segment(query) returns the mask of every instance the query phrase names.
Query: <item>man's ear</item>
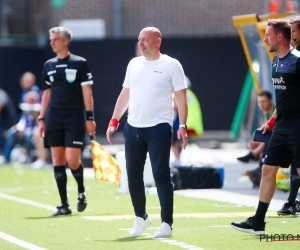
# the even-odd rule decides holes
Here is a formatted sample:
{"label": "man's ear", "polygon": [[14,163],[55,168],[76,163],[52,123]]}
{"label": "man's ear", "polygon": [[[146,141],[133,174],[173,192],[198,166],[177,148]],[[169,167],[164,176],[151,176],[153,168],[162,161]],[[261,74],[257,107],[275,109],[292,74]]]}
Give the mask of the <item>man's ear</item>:
{"label": "man's ear", "polygon": [[66,38],[65,40],[64,38],[64,44],[69,46],[70,43],[70,39]]}
{"label": "man's ear", "polygon": [[156,41],[156,43],[158,46],[159,47],[160,47],[162,39],[158,37]]}

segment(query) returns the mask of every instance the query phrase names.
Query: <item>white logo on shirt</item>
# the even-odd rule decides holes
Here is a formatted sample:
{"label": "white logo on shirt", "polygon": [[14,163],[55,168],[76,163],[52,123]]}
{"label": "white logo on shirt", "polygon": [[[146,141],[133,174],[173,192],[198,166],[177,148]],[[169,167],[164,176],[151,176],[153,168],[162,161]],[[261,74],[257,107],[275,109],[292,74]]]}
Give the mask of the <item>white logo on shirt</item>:
{"label": "white logo on shirt", "polygon": [[280,84],[285,83],[283,77],[282,76],[279,78],[272,78],[272,83],[275,84]]}
{"label": "white logo on shirt", "polygon": [[75,82],[73,81],[77,78],[76,77],[77,70],[75,69],[65,69],[66,74],[66,78],[69,83]]}
{"label": "white logo on shirt", "polygon": [[77,141],[73,141],[73,144],[83,145],[83,142]]}
{"label": "white logo on shirt", "polygon": [[92,73],[87,73],[87,76],[89,80],[92,79]]}
{"label": "white logo on shirt", "polygon": [[52,70],[54,71],[50,71],[46,74],[49,75],[57,73],[56,72],[56,70]]}
{"label": "white logo on shirt", "polygon": [[65,67],[69,66],[66,64],[59,64],[61,65],[56,65],[56,68]]}

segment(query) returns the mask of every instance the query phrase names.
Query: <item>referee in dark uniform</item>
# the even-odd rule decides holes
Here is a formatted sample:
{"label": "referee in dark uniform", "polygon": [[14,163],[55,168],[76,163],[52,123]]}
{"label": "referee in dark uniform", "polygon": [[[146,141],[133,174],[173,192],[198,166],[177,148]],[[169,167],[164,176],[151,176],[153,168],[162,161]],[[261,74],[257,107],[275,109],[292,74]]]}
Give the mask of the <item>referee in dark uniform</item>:
{"label": "referee in dark uniform", "polygon": [[291,167],[297,168],[298,175],[300,171],[300,85],[300,52],[292,48],[290,44],[291,34],[291,29],[290,25],[287,21],[279,19],[273,19],[268,22],[268,26],[266,30],[264,40],[269,47],[269,52],[275,52],[276,54],[272,63],[272,82],[275,89],[276,99],[276,108],[271,118],[267,123],[263,125],[261,129],[265,131],[274,129],[267,150],[262,171],[262,178],[260,187],[259,200],[258,206],[255,215],[240,223],[236,222],[231,223],[232,227],[240,231],[259,235],[266,234],[264,219],[270,203],[276,188],[276,174],[279,167],[286,168],[293,163]]}
{"label": "referee in dark uniform", "polygon": [[61,202],[53,216],[64,215],[72,213],[67,196],[67,186],[66,163],[70,168],[72,173],[78,185],[78,199],[77,210],[80,212],[84,211],[87,205],[87,196],[85,190],[83,176],[83,166],[81,162],[81,151],[84,145],[85,130],[94,137],[96,136],[96,125],[94,120],[93,107],[93,99],[91,86],[93,83],[92,75],[88,67],[85,59],[70,53],[69,46],[72,36],[71,31],[64,27],[54,27],[49,30],[50,40],[50,44],[54,52],[57,56],[47,61],[44,65],[42,75],[42,90],[44,90],[42,98],[42,105],[39,120],[39,130],[40,136],[44,137],[44,141],[45,147],[51,147],[52,158],[54,167],[54,173],[57,184]]}

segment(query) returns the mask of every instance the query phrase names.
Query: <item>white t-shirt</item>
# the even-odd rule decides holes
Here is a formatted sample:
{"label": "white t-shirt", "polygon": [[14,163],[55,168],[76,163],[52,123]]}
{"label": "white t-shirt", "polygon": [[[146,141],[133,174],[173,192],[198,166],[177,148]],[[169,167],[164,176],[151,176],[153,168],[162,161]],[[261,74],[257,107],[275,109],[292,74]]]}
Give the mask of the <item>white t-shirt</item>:
{"label": "white t-shirt", "polygon": [[138,127],[149,127],[154,126],[160,123],[168,123],[172,126],[172,117],[173,113],[172,102],[172,96],[173,92],[187,88],[183,69],[179,61],[166,55],[162,55],[158,60],[147,60],[142,56],[133,58],[129,63],[127,69],[125,79],[123,84],[123,88],[129,88],[129,99],[128,122],[131,126]]}

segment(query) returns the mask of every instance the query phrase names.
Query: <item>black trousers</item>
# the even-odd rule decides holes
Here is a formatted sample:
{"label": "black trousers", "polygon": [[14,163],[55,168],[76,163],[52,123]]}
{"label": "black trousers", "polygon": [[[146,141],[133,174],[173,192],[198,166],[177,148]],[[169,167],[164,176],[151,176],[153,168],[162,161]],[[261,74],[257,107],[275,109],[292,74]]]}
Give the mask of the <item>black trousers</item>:
{"label": "black trousers", "polygon": [[162,123],[152,127],[142,128],[137,128],[126,123],[124,128],[125,148],[126,166],[128,178],[128,184],[132,202],[136,216],[143,217],[146,212],[146,200],[144,183],[143,179],[143,175],[147,152],[149,152],[150,160],[152,167],[153,175],[156,185],[161,208],[161,217],[163,222],[169,223],[173,223],[173,185],[171,180],[169,164],[172,133],[172,127],[167,123]]}

